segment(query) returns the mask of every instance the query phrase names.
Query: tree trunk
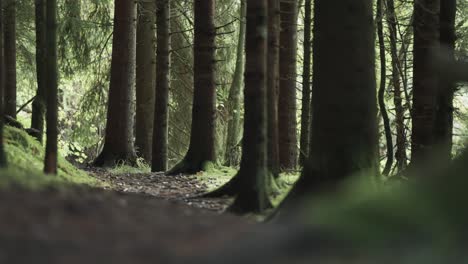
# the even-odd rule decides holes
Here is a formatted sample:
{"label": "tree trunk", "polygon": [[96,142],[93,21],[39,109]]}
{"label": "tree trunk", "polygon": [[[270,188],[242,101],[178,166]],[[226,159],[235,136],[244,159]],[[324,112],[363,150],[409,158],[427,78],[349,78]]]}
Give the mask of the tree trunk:
{"label": "tree trunk", "polygon": [[266,112],[267,84],[267,34],[264,33],[268,31],[267,20],[267,0],[247,0],[247,7],[246,59],[245,86],[245,114],[244,131],[241,166],[239,171],[236,177],[238,181],[237,196],[233,204],[229,209],[233,212],[239,213],[260,212],[271,206],[267,196],[266,188],[268,174],[266,168],[266,157],[267,143],[266,136],[267,116]]}
{"label": "tree trunk", "polygon": [[392,168],[393,162],[393,143],[392,134],[389,117],[387,111],[385,103],[386,77],[387,79],[386,68],[386,54],[385,41],[383,27],[383,0],[377,0],[377,29],[379,45],[380,57],[380,85],[378,93],[378,100],[379,106],[383,121],[387,152],[386,155],[387,158],[385,166],[382,172],[383,176],[388,176]]}
{"label": "tree trunk", "polygon": [[[437,108],[435,130],[435,139],[440,148],[440,158],[447,163],[451,160],[452,154],[453,116],[453,102],[456,86],[454,82],[445,76],[441,76],[438,92],[437,101]],[[456,38],[455,23],[457,8],[457,0],[447,0],[442,3],[441,1],[440,18],[440,42],[444,52],[448,52],[447,57],[455,61],[455,54],[454,56]]]}
{"label": "tree trunk", "polygon": [[155,0],[140,0],[138,8],[137,42],[136,57],[136,112],[135,135],[135,146],[138,156],[142,157],[148,164],[151,162],[152,152],[153,123],[154,115],[155,91],[154,87],[155,83],[155,14]]}
{"label": "tree trunk", "polygon": [[412,122],[412,154],[411,161],[414,166],[422,165],[425,159],[434,152],[435,140],[436,103],[439,80],[431,59],[433,50],[439,46],[440,37],[439,28],[440,0],[416,0],[414,4],[414,56],[413,73],[414,71]]}
{"label": "tree trunk", "polygon": [[350,176],[361,173],[370,177],[376,177],[378,173],[377,156],[377,108],[376,103],[374,37],[373,0],[330,0],[326,1],[316,0],[314,12],[313,69],[313,79],[314,95],[312,99],[312,117],[311,144],[310,155],[301,177],[286,201],[294,200],[317,192],[333,190],[337,185]]}
{"label": "tree trunk", "polygon": [[104,148],[95,161],[95,166],[113,166],[120,162],[124,162],[135,163],[136,157],[133,145],[133,137],[132,94],[135,77],[135,70],[136,26],[135,22],[136,18],[136,5],[134,1],[120,0],[115,0],[114,30],[111,69],[111,78],[110,82],[105,139]]}
{"label": "tree trunk", "polygon": [[234,166],[238,165],[239,149],[238,147],[240,138],[241,126],[241,96],[243,84],[244,64],[245,37],[246,27],[245,16],[246,18],[246,5],[245,0],[241,0],[238,43],[237,47],[236,64],[233,80],[229,93],[228,102],[228,109],[231,116],[228,123],[228,131],[226,144],[225,165],[228,166]]}
{"label": "tree trunk", "polygon": [[207,163],[216,162],[215,145],[215,129],[216,107],[215,61],[215,29],[214,22],[215,4],[214,0],[194,0],[194,15],[195,17],[194,26],[194,96],[193,100],[191,134],[189,148],[185,158],[167,174],[172,175],[183,173],[191,174],[203,170]]}
{"label": "tree trunk", "polygon": [[297,26],[298,4],[298,0],[289,0],[285,1],[280,1],[281,23],[280,46],[280,78],[279,101],[279,118],[278,122],[279,128],[279,144],[280,166],[282,170],[292,170],[296,168],[297,160],[297,144],[296,95],[296,83],[297,37]]}
{"label": "tree trunk", "polygon": [[[394,3],[394,0],[386,0],[387,8],[387,20],[389,31],[389,39],[392,62],[392,77],[391,81],[393,89],[395,110],[396,138],[396,150],[395,155],[397,166],[399,172],[403,171],[406,167],[407,163],[406,147],[407,143],[406,137],[405,118],[405,110],[403,106],[403,94],[401,84],[401,77],[400,57],[397,46],[397,31],[398,33],[397,24],[397,20]],[[406,46],[403,42],[402,47]],[[400,41],[405,41],[405,38]]]}
{"label": "tree trunk", "polygon": [[5,114],[15,119],[16,119],[16,51],[16,0],[5,0],[4,13],[5,11],[4,20],[5,25],[4,30],[4,45],[5,67],[5,96],[4,94],[5,102]]}
{"label": "tree trunk", "polygon": [[46,22],[47,28],[46,32],[47,56],[47,71],[46,84],[48,91],[47,101],[46,128],[46,144],[44,168],[44,172],[47,174],[57,174],[57,168],[58,148],[57,144],[58,138],[58,100],[57,96],[58,86],[57,50],[57,22],[56,18],[57,12],[57,4],[56,0],[46,0]]}
{"label": "tree trunk", "polygon": [[310,125],[310,118],[311,114],[310,110],[311,98],[311,83],[310,79],[311,69],[311,26],[312,22],[311,17],[311,0],[306,0],[304,8],[305,9],[304,26],[304,56],[303,60],[302,93],[301,127],[300,143],[300,147],[299,162],[302,167],[305,163],[309,153]]}
{"label": "tree trunk", "polygon": [[279,156],[279,141],[278,118],[278,103],[279,81],[279,64],[280,32],[280,0],[268,0],[268,44],[267,69],[268,73],[267,84],[267,105],[268,127],[267,133],[268,137],[268,154],[267,164],[269,172],[275,177],[278,177],[280,173]]}
{"label": "tree trunk", "polygon": [[156,74],[156,83],[155,90],[156,96],[154,118],[153,145],[152,171],[167,171],[168,151],[168,111],[169,99],[170,77],[170,47],[171,43],[170,30],[170,0],[159,0],[156,7],[157,11],[156,15],[157,19],[157,37]]}
{"label": "tree trunk", "polygon": [[45,68],[43,65],[44,61],[46,61],[46,40],[45,33],[46,35],[45,10],[45,0],[35,0],[35,9],[36,43],[36,64],[37,86],[36,96],[33,102],[32,107],[32,113],[31,128],[36,130],[36,134],[38,142],[42,142],[43,138],[44,128],[44,120],[46,109],[46,73]]}
{"label": "tree trunk", "polygon": [[[3,36],[4,36],[3,14],[3,10],[4,0],[0,0],[0,117],[4,117],[4,102],[3,104],[4,99],[5,75],[4,52],[4,40]],[[4,118],[0,118],[0,168],[4,168],[7,165],[5,152],[4,149],[3,129],[4,125]]]}

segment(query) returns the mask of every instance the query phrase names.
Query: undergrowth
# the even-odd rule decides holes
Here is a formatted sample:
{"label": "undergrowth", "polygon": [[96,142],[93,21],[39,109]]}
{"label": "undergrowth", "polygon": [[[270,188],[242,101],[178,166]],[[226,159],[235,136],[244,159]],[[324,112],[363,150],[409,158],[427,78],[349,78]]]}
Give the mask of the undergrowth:
{"label": "undergrowth", "polygon": [[64,158],[59,155],[58,160],[58,176],[48,175],[43,174],[43,164],[45,151],[43,146],[39,142],[22,130],[7,126],[4,129],[4,135],[5,149],[8,162],[8,168],[0,172],[0,187],[4,188],[13,185],[18,185],[23,187],[35,189],[49,186],[53,186],[75,184],[93,186],[101,186],[105,184],[90,176],[85,172],[76,168]]}

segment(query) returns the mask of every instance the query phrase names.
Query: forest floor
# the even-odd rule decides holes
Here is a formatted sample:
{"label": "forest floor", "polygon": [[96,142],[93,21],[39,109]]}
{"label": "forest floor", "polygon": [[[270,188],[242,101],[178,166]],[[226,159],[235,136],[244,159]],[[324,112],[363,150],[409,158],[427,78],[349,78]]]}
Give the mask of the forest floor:
{"label": "forest floor", "polygon": [[105,189],[85,187],[61,188],[57,187],[35,192],[19,188],[0,191],[0,263],[75,264],[110,263],[116,264],[125,263],[188,263],[183,260],[196,255],[203,255],[222,245],[228,244],[256,227],[252,221],[235,216],[221,213],[230,201],[223,199],[193,199],[192,197],[207,191],[208,186],[194,176],[167,177],[161,174],[117,174],[104,170],[92,170],[91,175],[109,184]]}

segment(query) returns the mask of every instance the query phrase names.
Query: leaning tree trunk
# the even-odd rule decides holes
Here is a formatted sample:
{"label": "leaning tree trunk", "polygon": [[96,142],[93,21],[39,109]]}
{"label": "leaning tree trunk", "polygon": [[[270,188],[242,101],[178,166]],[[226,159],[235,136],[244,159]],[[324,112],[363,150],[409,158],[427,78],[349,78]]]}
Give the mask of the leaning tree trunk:
{"label": "leaning tree trunk", "polygon": [[57,22],[56,17],[57,9],[57,4],[56,0],[46,0],[46,22],[47,28],[46,32],[47,56],[46,64],[47,66],[47,72],[46,83],[48,91],[47,101],[46,128],[46,144],[44,168],[44,172],[47,174],[57,174],[58,144],[57,145],[58,137],[58,100],[57,96],[58,86],[57,50]]}
{"label": "leaning tree trunk", "polygon": [[288,205],[293,205],[288,202],[317,192],[333,190],[337,185],[350,176],[360,173],[374,178],[378,174],[377,155],[377,116],[375,72],[373,0],[329,0],[325,1],[316,0],[314,10],[313,73],[314,95],[312,99],[312,117],[311,144],[310,155],[301,177],[286,201]]}
{"label": "leaning tree trunk", "polygon": [[[4,76],[5,70],[4,58],[3,31],[4,28],[3,23],[3,0],[0,0],[0,117],[4,117],[4,108],[3,104],[4,98],[4,88],[5,80]],[[7,164],[6,159],[6,155],[4,149],[3,131],[4,123],[4,118],[0,118],[0,168],[4,168]]]}
{"label": "leaning tree trunk", "polygon": [[412,122],[412,152],[411,161],[414,166],[422,165],[425,159],[434,152],[435,142],[435,136],[436,104],[439,80],[432,62],[432,53],[439,45],[440,38],[439,27],[439,20],[440,5],[441,1],[437,0],[415,0],[414,7],[414,56],[413,73],[414,71]]}
{"label": "leaning tree trunk", "polygon": [[386,53],[384,33],[383,26],[383,7],[384,5],[383,0],[377,0],[377,30],[379,46],[380,60],[380,85],[378,93],[378,100],[380,111],[383,121],[384,127],[384,131],[386,142],[386,147],[387,149],[386,156],[387,159],[385,165],[381,175],[388,176],[392,168],[393,162],[393,154],[394,150],[393,145],[392,131],[391,130],[390,121],[386,107],[385,101],[386,81],[387,76],[386,73]]}
{"label": "leaning tree trunk", "polygon": [[11,117],[16,119],[16,95],[17,91],[16,84],[16,19],[16,0],[6,0],[4,4],[4,25],[5,23],[4,32],[4,45],[5,67],[5,92],[4,96],[5,100],[5,114]]}
{"label": "leaning tree trunk", "polygon": [[298,0],[289,0],[287,1],[280,1],[281,23],[280,46],[280,78],[279,101],[279,147],[280,167],[284,170],[292,170],[296,168],[297,160],[297,145],[296,94],[296,83],[297,35],[297,24],[298,4]]}
{"label": "leaning tree trunk", "polygon": [[215,38],[216,32],[214,24],[215,0],[194,0],[194,14],[195,18],[194,25],[194,92],[192,114],[192,120],[190,142],[188,151],[183,160],[167,173],[173,175],[183,173],[195,173],[204,169],[207,164],[216,161],[215,146],[216,91],[215,76]]}
{"label": "leaning tree trunk", "polygon": [[171,4],[169,0],[159,0],[156,5],[157,31],[156,79],[155,88],[156,100],[154,118],[153,145],[152,171],[167,171],[168,151],[168,120],[169,114],[168,110],[169,102],[170,74],[170,47],[171,43],[170,30],[170,6]]}
{"label": "leaning tree trunk", "polygon": [[240,139],[241,125],[241,95],[243,83],[244,65],[244,60],[246,21],[245,23],[246,11],[246,5],[245,0],[241,0],[238,41],[236,59],[236,65],[232,84],[229,93],[228,102],[228,106],[230,117],[228,124],[228,131],[226,143],[225,164],[227,166],[234,166],[238,165],[238,159],[240,152],[238,147]]}
{"label": "leaning tree trunk", "polygon": [[311,69],[311,26],[312,22],[311,13],[311,7],[312,3],[311,0],[306,0],[304,8],[305,9],[304,26],[304,56],[303,60],[302,91],[302,99],[301,122],[300,148],[299,161],[300,165],[303,166],[307,158],[309,153],[310,125],[310,120],[311,112],[310,114],[311,94],[311,83],[310,79]]}
{"label": "leaning tree trunk", "polygon": [[42,143],[44,130],[44,120],[46,109],[46,71],[43,62],[46,61],[46,27],[45,0],[35,0],[35,9],[36,51],[36,64],[37,86],[36,96],[32,104],[32,112],[31,127],[35,132],[35,136],[38,141]]}
{"label": "leaning tree trunk", "polygon": [[135,69],[136,27],[135,23],[136,17],[136,5],[134,1],[122,0],[116,0],[115,5],[114,28],[110,83],[107,116],[107,121],[104,147],[102,151],[95,161],[95,166],[113,166],[121,162],[128,162],[132,164],[136,162],[136,156],[133,145],[133,127],[132,94],[135,77]]}
{"label": "leaning tree trunk", "polygon": [[[398,172],[402,172],[406,168],[407,160],[406,148],[407,144],[405,122],[405,109],[403,106],[403,95],[401,77],[402,69],[400,61],[400,55],[397,46],[398,37],[397,36],[398,31],[397,26],[397,20],[394,3],[394,0],[386,0],[387,7],[386,12],[389,31],[389,40],[392,62],[392,77],[391,81],[393,89],[393,94],[395,110],[396,141],[396,148],[395,155]],[[405,47],[405,43],[402,43],[402,48]],[[407,40],[403,39],[400,41],[404,42]]]}
{"label": "leaning tree trunk", "polygon": [[[441,76],[439,86],[437,100],[437,108],[435,129],[435,137],[436,142],[439,146],[439,156],[444,162],[448,163],[451,159],[453,127],[453,104],[454,94],[456,87],[454,82],[445,76]],[[457,0],[447,0],[441,1],[440,20],[440,42],[447,57],[455,61],[455,56],[454,54],[456,38],[455,23],[457,8]]]}
{"label": "leaning tree trunk", "polygon": [[137,41],[136,58],[136,112],[135,135],[135,146],[138,156],[143,158],[146,162],[150,163],[152,155],[153,122],[155,93],[154,87],[155,83],[155,19],[155,0],[140,0],[138,7]]}
{"label": "leaning tree trunk", "polygon": [[268,45],[267,68],[268,73],[267,84],[267,111],[268,123],[267,138],[268,142],[267,161],[267,166],[269,171],[274,177],[278,177],[280,173],[279,156],[279,141],[278,118],[278,103],[279,81],[279,53],[280,31],[280,0],[268,0]]}

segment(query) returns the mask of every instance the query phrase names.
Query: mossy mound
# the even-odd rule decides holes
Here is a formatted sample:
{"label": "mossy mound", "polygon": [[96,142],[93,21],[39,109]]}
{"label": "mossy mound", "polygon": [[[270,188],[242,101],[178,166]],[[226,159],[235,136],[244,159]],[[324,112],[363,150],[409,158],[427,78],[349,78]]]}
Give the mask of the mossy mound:
{"label": "mossy mound", "polygon": [[42,171],[43,167],[44,155],[45,151],[43,146],[32,137],[28,135],[25,131],[12,127],[6,126],[4,130],[4,135],[5,149],[9,168],[0,173],[0,187],[13,185],[17,185],[29,188],[39,188],[49,186],[75,184],[94,186],[103,186],[101,182],[75,167],[64,158],[59,156],[58,161],[58,176],[45,175]]}

